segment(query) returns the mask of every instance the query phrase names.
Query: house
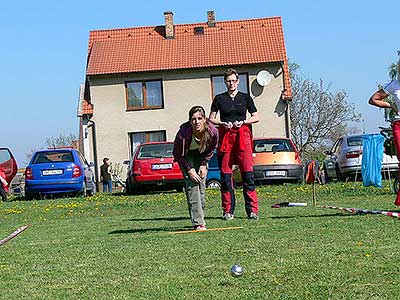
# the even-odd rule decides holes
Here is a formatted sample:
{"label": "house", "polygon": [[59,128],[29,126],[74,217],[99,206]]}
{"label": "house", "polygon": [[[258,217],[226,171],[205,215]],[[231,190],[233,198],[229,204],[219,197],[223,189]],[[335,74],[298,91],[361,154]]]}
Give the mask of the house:
{"label": "house", "polygon": [[[90,31],[86,75],[86,82],[81,91],[78,112],[81,122],[80,140],[85,157],[99,166],[103,157],[109,157],[115,164],[129,159],[138,143],[149,141],[169,141],[173,140],[180,124],[188,119],[188,110],[195,105],[202,105],[209,112],[212,100],[215,95],[226,90],[223,79],[224,71],[229,67],[235,68],[240,74],[240,90],[247,92],[253,97],[260,116],[260,122],[253,127],[254,137],[271,136],[290,136],[288,104],[291,99],[291,90],[281,17],[275,17],[229,21],[216,21],[214,11],[208,11],[206,22],[193,24],[174,24],[172,12],[164,12],[165,21],[164,25],[143,27]],[[256,78],[261,76],[261,81]]]}

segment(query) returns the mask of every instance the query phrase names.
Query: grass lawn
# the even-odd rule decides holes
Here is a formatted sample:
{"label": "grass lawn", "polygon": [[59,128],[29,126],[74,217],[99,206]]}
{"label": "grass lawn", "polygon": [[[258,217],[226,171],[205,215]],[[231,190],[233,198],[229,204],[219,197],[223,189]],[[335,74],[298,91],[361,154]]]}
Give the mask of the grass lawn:
{"label": "grass lawn", "polygon": [[[0,247],[0,299],[230,299],[400,299],[400,275],[399,260],[400,220],[382,215],[356,215],[335,210],[311,207],[311,185],[275,185],[259,187],[260,217],[259,221],[248,221],[245,217],[243,201],[239,190],[235,220],[227,222],[221,219],[219,191],[207,190],[207,228],[242,226],[239,230],[216,231],[171,235],[173,231],[191,229],[184,193],[168,193],[131,196],[98,194],[90,198],[73,198],[33,201],[14,201],[0,203],[0,240],[19,227],[29,223],[31,227]],[[382,189],[366,188],[358,183],[334,183],[317,187],[318,204],[395,211],[394,196],[387,186]],[[307,202],[310,206],[271,209],[270,204],[284,201]],[[246,271],[241,278],[233,278],[228,271],[233,264],[240,264]]]}

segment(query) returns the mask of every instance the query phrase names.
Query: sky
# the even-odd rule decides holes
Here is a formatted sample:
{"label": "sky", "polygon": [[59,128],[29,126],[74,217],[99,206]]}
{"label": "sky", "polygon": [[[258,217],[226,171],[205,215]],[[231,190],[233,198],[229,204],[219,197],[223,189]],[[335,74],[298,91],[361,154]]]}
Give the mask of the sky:
{"label": "sky", "polygon": [[400,47],[398,15],[398,1],[390,0],[381,3],[369,0],[303,1],[260,1],[252,0],[240,1],[210,0],[194,1],[158,1],[154,0],[140,1],[91,1],[49,1],[26,1],[3,1],[0,12],[0,30],[2,41],[0,45],[0,80],[1,84],[0,105],[3,126],[0,135],[0,147],[9,147],[14,154],[20,167],[24,166],[26,155],[33,149],[43,148],[46,144],[46,138],[72,134],[78,135],[78,119],[76,115],[80,84],[84,82],[89,32],[93,30],[164,25],[164,11],[173,11],[175,24],[206,22],[208,10],[215,10],[216,21],[282,16],[287,55],[290,60],[300,65],[303,74],[313,80],[322,79],[331,85],[331,91],[345,90],[348,95],[348,102],[354,104],[356,111],[362,114],[363,121],[357,124],[361,131],[377,132],[378,126],[385,125],[383,111],[366,104],[379,83],[388,83],[388,66],[397,60],[397,51]]}

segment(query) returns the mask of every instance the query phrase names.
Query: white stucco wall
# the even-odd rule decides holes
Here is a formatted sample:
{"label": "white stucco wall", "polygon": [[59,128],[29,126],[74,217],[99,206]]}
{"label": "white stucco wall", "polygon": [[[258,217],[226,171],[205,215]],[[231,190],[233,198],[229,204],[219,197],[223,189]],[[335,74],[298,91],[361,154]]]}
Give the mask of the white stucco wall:
{"label": "white stucco wall", "polygon": [[[211,69],[174,71],[155,73],[141,73],[115,77],[90,77],[90,83],[91,101],[94,107],[94,114],[92,119],[96,125],[98,164],[99,166],[103,157],[109,157],[112,162],[121,163],[125,160],[130,158],[129,139],[129,133],[158,130],[165,130],[167,141],[173,141],[179,125],[187,120],[187,115],[190,108],[195,105],[202,105],[209,114],[212,98],[211,75],[222,75],[226,68],[209,68]],[[285,136],[285,127],[284,102],[280,100],[281,93],[283,89],[283,73],[279,64],[266,64],[236,68],[239,73],[249,73],[249,91],[254,100],[259,113],[260,123],[253,125],[254,137],[271,136]],[[151,80],[154,79],[162,79],[164,102],[164,109],[131,111],[126,110],[125,82],[136,80]],[[256,75],[261,69],[265,69],[274,75],[270,84],[262,88],[256,82]]]}

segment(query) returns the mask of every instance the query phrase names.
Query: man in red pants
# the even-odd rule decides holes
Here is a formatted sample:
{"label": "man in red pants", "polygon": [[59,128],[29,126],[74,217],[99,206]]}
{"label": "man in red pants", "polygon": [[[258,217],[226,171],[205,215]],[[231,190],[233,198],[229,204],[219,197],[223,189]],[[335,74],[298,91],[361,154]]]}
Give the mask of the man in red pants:
{"label": "man in red pants", "polygon": [[[219,131],[218,160],[221,171],[221,189],[223,216],[224,220],[232,220],[234,217],[235,203],[236,203],[232,179],[232,164],[239,165],[242,177],[243,185],[243,192],[245,203],[245,208],[248,218],[254,220],[258,220],[258,200],[254,180],[252,158],[253,143],[252,140],[251,124],[258,122],[259,120],[256,107],[252,98],[247,94],[238,91],[239,79],[238,73],[233,69],[228,69],[224,75],[227,92],[215,96],[211,108],[209,119],[212,123],[219,126]],[[216,118],[218,111],[220,114],[220,122]],[[247,119],[247,111],[251,116]]]}

